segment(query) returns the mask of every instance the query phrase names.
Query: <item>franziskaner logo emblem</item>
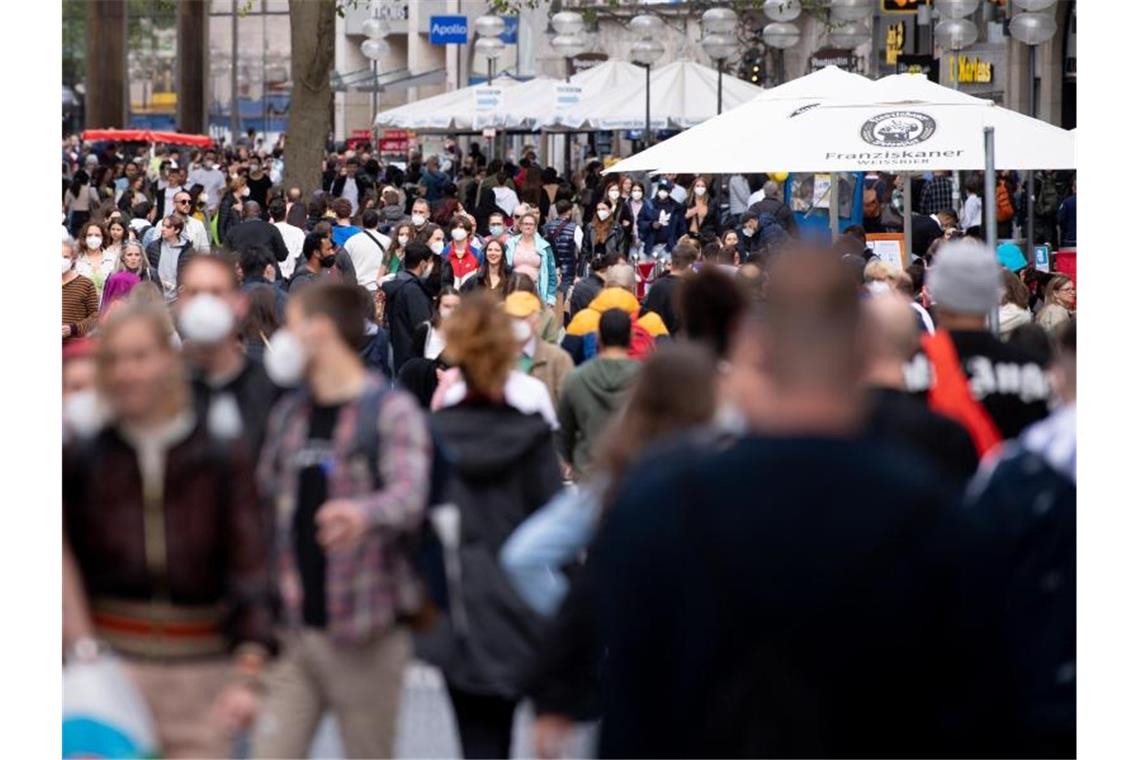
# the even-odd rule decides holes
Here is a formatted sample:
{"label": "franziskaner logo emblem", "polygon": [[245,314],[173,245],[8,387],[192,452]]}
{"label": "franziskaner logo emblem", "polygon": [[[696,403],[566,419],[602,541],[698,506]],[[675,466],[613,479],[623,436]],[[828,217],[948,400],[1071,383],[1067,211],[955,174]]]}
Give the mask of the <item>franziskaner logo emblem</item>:
{"label": "franziskaner logo emblem", "polygon": [[936,121],[927,114],[910,111],[893,111],[880,114],[866,121],[861,128],[861,136],[864,141],[872,145],[883,147],[895,148],[912,146],[927,140],[933,135],[936,129]]}

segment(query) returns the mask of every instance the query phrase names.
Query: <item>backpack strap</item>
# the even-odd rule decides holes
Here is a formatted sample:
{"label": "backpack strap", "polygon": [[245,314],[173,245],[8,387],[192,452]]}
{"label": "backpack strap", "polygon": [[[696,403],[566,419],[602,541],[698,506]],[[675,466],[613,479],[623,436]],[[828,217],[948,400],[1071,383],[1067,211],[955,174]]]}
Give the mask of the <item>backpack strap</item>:
{"label": "backpack strap", "polygon": [[390,388],[386,382],[381,381],[367,386],[358,403],[357,422],[354,440],[349,451],[349,456],[359,456],[364,458],[373,481],[374,487],[378,490],[383,487],[383,479],[379,469],[379,416],[383,402]]}

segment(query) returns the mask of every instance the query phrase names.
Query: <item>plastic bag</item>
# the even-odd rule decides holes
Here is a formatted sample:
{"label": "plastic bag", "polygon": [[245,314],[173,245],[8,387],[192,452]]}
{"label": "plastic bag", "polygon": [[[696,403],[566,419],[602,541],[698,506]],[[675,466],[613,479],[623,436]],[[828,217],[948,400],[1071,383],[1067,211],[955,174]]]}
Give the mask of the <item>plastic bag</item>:
{"label": "plastic bag", "polygon": [[62,754],[64,758],[158,758],[157,734],[147,705],[119,660],[111,655],[104,655],[94,660],[69,662],[63,669],[63,703]]}

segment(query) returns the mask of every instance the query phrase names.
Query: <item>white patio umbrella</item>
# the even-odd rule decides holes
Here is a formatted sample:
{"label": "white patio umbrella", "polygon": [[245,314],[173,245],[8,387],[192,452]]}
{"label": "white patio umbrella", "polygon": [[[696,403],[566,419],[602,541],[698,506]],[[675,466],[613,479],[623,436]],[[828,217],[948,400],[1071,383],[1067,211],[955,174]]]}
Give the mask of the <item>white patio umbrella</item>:
{"label": "white patio umbrella", "polygon": [[[717,70],[691,61],[677,61],[652,71],[650,81],[650,125],[652,129],[682,129],[694,126],[716,116]],[[646,127],[644,74],[639,82],[600,93],[596,97],[585,98],[575,107],[567,111],[563,124],[572,128],[613,129],[637,129]],[[730,110],[750,100],[762,92],[761,88],[732,76],[723,78],[723,110]]]}
{"label": "white patio umbrella", "polygon": [[476,94],[481,88],[496,87],[506,90],[520,85],[519,80],[504,76],[495,78],[492,82],[458,89],[377,113],[374,122],[377,127],[413,129],[419,131],[468,131],[474,129],[473,124],[476,114]]}

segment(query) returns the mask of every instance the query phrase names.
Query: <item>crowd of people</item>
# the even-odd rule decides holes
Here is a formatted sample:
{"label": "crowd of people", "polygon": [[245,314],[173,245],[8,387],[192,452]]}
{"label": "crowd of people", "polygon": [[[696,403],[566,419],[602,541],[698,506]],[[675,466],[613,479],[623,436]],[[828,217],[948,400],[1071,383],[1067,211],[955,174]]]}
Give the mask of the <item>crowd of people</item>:
{"label": "crowd of people", "polygon": [[[149,709],[164,757],[230,757],[240,735],[254,757],[305,757],[323,714],[333,713],[347,757],[392,757],[405,667],[416,658],[441,670],[464,757],[565,756],[571,726],[599,720],[598,756],[1071,756],[1075,751],[1076,298],[1073,279],[1039,271],[1012,242],[992,251],[982,241],[978,178],[968,175],[960,209],[941,171],[917,189],[916,248],[905,271],[888,266],[867,247],[866,234],[899,223],[895,178],[873,174],[864,192],[864,222],[826,244],[803,237],[777,178],[745,175],[722,178],[694,175],[613,176],[594,159],[571,177],[543,165],[528,145],[517,160],[449,142],[442,154],[386,163],[367,147],[330,146],[319,188],[283,184],[281,145],[195,150],[68,142],[64,144],[62,257],[64,650],[67,663],[117,656]],[[1075,244],[1075,181],[1039,234]],[[534,705],[533,747],[512,747],[513,715],[523,700]],[[998,216],[1022,203],[1016,177],[1002,175]]]}

